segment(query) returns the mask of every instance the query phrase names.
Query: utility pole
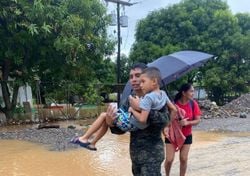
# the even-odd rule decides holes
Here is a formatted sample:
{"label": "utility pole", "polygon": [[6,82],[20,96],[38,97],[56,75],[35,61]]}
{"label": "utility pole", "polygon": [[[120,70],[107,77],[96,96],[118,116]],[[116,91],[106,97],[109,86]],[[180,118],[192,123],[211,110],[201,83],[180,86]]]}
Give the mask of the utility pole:
{"label": "utility pole", "polygon": [[118,39],[117,58],[117,86],[118,84],[117,89],[118,87],[117,91],[118,89],[117,96],[117,105],[119,109],[120,106],[120,85],[121,81],[120,77],[121,79],[120,72],[120,48],[121,42],[120,27],[120,4],[118,1],[117,6],[117,35]]}
{"label": "utility pole", "polygon": [[137,3],[132,3],[120,0],[106,0],[104,1],[109,2],[116,3],[117,5],[117,33],[118,43],[117,60],[117,83],[118,87],[117,96],[117,104],[119,108],[120,106],[120,87],[121,81],[120,77],[121,79],[120,72],[120,51],[121,39],[120,24],[121,26],[120,21],[120,5],[127,6],[131,6]]}

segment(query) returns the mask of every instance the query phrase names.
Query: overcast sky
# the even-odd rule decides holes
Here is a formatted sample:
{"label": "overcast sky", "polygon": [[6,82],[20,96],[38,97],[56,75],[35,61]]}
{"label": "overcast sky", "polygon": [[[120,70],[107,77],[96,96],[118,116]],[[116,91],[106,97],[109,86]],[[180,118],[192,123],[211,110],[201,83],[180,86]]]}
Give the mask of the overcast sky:
{"label": "overcast sky", "polygon": [[[130,0],[130,2],[139,2],[139,3],[129,7],[125,7],[125,13],[128,17],[128,28],[121,28],[122,43],[121,48],[121,53],[128,54],[132,45],[134,41],[134,37],[136,24],[140,19],[145,18],[150,11],[156,10],[162,8],[163,8],[172,4],[180,2],[180,0]],[[244,12],[250,12],[250,4],[249,0],[225,0],[227,1],[229,6],[233,13]],[[110,13],[113,11],[117,12],[116,11],[116,7],[113,3],[108,3],[108,12]],[[116,37],[117,34],[112,33],[118,27],[109,27],[110,34]],[[121,8],[121,13],[123,13],[123,11]],[[123,1],[127,1],[129,0],[125,0]]]}

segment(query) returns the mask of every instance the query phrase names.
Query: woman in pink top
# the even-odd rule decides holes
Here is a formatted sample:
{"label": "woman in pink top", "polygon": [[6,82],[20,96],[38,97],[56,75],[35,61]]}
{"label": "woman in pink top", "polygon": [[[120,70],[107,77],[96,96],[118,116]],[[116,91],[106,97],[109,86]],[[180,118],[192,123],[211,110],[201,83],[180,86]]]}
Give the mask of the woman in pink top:
{"label": "woman in pink top", "polygon": [[[185,84],[181,86],[181,87],[175,98],[175,103],[178,107],[183,109],[186,113],[185,118],[179,122],[182,127],[182,132],[186,138],[186,139],[183,146],[181,147],[180,152],[180,176],[185,176],[187,168],[188,155],[192,141],[192,125],[196,125],[200,122],[200,118],[201,112],[197,102],[193,99],[194,93],[194,89],[192,85],[190,84]],[[176,151],[174,146],[170,143],[170,142],[166,137],[166,155],[165,166],[166,176],[169,176],[171,167],[174,160],[175,152]]]}

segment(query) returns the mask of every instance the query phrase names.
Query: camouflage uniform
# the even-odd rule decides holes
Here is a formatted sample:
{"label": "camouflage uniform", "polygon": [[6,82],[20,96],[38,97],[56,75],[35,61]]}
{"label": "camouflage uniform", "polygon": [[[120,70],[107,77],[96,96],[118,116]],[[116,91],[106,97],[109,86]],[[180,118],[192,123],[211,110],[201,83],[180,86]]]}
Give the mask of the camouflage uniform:
{"label": "camouflage uniform", "polygon": [[[163,109],[159,111],[152,111],[151,109],[148,119],[149,126],[145,129],[131,132],[130,139],[130,155],[132,162],[132,171],[134,176],[161,176],[161,164],[164,159],[164,147],[163,142],[161,136],[162,131],[169,119],[165,107]],[[121,107],[126,111],[128,110],[129,104],[127,100]],[[113,128],[110,130],[115,134],[119,133],[119,129]]]}
{"label": "camouflage uniform", "polygon": [[[161,172],[161,163],[163,162],[164,158],[164,147],[163,142],[161,137],[161,133],[166,124],[168,120],[166,118],[165,112],[153,111],[151,111],[149,117],[149,127],[143,130],[139,130],[137,131],[131,132],[130,143],[130,154],[132,162],[132,171],[135,176],[159,176],[161,175],[160,170]],[[166,109],[165,106],[164,109]]]}

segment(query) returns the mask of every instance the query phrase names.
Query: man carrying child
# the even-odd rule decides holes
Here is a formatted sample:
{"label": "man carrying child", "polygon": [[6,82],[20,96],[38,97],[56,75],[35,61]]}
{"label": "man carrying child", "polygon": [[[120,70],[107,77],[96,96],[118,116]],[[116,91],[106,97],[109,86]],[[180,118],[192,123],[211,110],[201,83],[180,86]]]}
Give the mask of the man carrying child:
{"label": "man carrying child", "polygon": [[[107,112],[102,114],[92,125],[88,131],[81,137],[74,139],[74,142],[80,144],[81,146],[91,150],[95,150],[95,144],[106,132],[109,126],[112,132],[121,134],[127,131],[131,131],[130,146],[130,154],[132,162],[132,171],[134,175],[140,175],[147,176],[145,175],[156,176],[161,175],[161,164],[164,159],[164,149],[161,134],[168,121],[166,113],[166,108],[170,109],[170,116],[174,117],[176,112],[176,108],[169,100],[165,92],[160,90],[160,83],[161,79],[159,70],[156,68],[148,68],[144,70],[143,64],[137,64],[130,70],[130,82],[132,86],[135,97],[130,96],[127,102],[121,106],[121,112],[117,114],[115,108],[109,105]],[[92,142],[88,140],[96,131],[96,135]],[[120,115],[124,118],[119,118]],[[125,113],[125,116],[121,115]],[[128,114],[129,111],[131,115]],[[127,120],[123,120],[127,118]]]}

